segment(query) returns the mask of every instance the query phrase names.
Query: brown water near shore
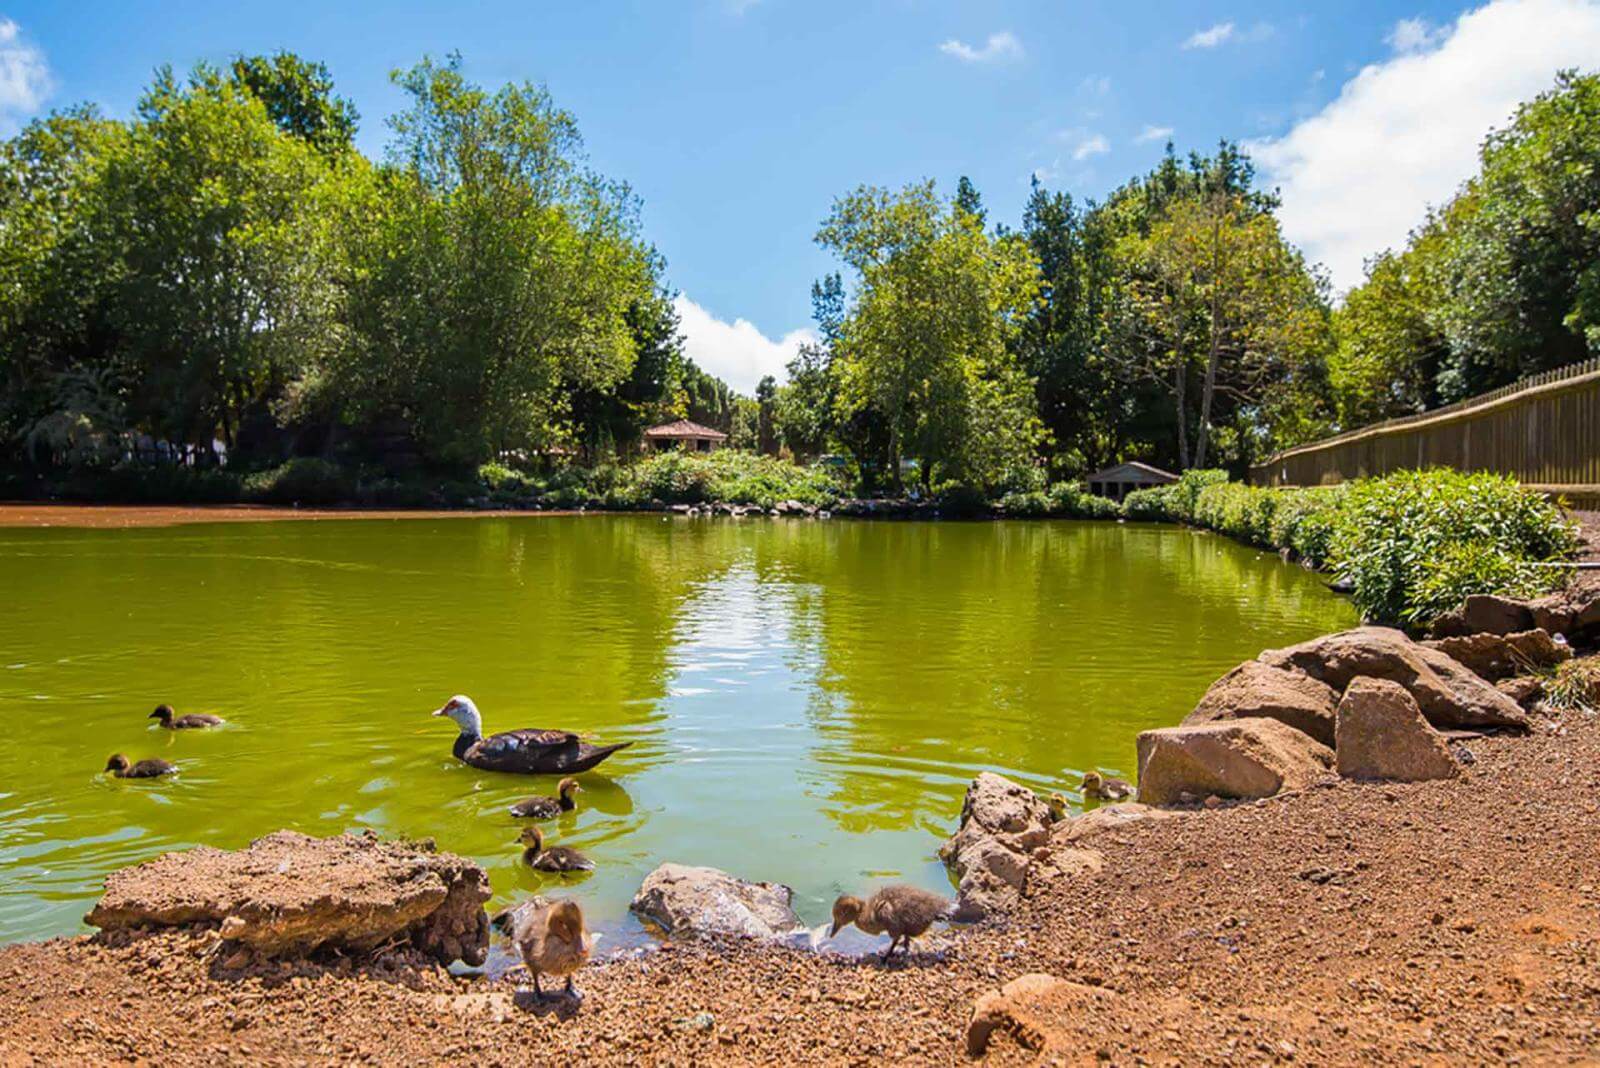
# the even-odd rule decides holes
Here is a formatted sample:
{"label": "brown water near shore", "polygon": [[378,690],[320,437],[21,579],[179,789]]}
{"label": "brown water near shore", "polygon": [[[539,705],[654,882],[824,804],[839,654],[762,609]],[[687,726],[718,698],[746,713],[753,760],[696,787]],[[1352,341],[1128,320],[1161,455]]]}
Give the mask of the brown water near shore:
{"label": "brown water near shore", "polygon": [[0,528],[56,527],[98,529],[161,527],[202,523],[298,520],[374,520],[576,515],[577,511],[547,510],[424,510],[336,508],[303,508],[263,505],[138,505],[14,502],[0,502]]}

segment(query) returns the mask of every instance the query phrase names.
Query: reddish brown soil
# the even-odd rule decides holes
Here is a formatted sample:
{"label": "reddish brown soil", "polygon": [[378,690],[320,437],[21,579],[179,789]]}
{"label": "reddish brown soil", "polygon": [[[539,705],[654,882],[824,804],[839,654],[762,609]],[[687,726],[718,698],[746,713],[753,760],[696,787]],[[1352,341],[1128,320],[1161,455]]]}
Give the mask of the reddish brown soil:
{"label": "reddish brown soil", "polygon": [[[1322,1064],[1600,1063],[1600,723],[1574,713],[1528,737],[1471,741],[1476,760],[1459,780],[1413,785],[1331,783],[1291,796],[1134,825],[1092,841],[1108,858],[1104,873],[1039,887],[1007,926],[969,930],[942,953],[923,952],[892,966],[784,950],[683,945],[591,966],[578,977],[588,996],[577,1010],[536,1008],[507,981],[456,979],[437,969],[394,962],[360,975],[301,963],[277,975],[230,976],[207,951],[215,937],[170,933],[113,945],[85,937],[0,948],[0,1063],[80,1064],[132,1059],[160,1063],[452,1060],[465,1063],[853,1062],[961,1063],[969,1008],[980,993],[1035,970],[1115,990],[1109,1009],[1052,1022],[1068,1063],[1248,1064],[1291,1061]],[[1033,1057],[1002,1035],[989,1054],[995,1063],[1020,1063]]]}
{"label": "reddish brown soil", "polygon": [[0,502],[0,527],[128,528],[168,526],[201,523],[287,520],[453,518],[517,515],[569,515],[578,513],[559,511],[456,510],[418,510],[335,508],[301,508],[255,505],[196,505],[186,506]]}

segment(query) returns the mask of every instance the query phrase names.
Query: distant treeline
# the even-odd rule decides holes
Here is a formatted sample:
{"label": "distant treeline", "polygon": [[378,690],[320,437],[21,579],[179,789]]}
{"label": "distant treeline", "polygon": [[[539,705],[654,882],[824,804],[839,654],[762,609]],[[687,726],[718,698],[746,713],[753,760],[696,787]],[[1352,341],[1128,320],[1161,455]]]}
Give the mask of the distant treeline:
{"label": "distant treeline", "polygon": [[394,74],[411,103],[394,117],[386,158],[373,163],[352,147],[358,118],[322,66],[282,53],[156,78],[127,122],[76,107],[35,122],[3,146],[0,199],[0,445],[14,463],[81,467],[123,463],[131,441],[228,446],[231,464],[266,467],[298,454],[354,464],[468,470],[485,463],[595,462],[633,450],[643,426],[683,415],[733,433],[734,444],[809,459],[832,453],[868,489],[905,481],[1023,494],[1120,458],[1174,467],[1243,466],[1277,448],[1474,393],[1600,350],[1600,80],[1568,73],[1484,143],[1480,174],[1422,224],[1406,248],[1371,260],[1367,280],[1335,308],[1326,279],[1281,235],[1276,194],[1259,187],[1249,159],[1227,142],[1211,156],[1174,154],[1096,203],[1035,185],[1018,227],[992,220],[967,179],[945,200],[930,181],[894,191],[864,186],[836,201],[816,237],[844,266],[812,286],[818,339],[747,399],[686,360],[661,258],[643,236],[637,198],[585,164],[575,120],[533,84],[487,90],[467,82],[455,57]]}

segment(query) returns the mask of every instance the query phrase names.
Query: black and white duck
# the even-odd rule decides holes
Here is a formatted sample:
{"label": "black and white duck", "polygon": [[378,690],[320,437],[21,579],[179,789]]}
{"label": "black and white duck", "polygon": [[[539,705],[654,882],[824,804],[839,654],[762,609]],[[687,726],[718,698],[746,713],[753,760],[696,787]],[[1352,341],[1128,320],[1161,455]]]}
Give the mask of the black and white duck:
{"label": "black and white duck", "polygon": [[595,864],[582,853],[572,848],[561,846],[545,848],[543,834],[539,827],[530,825],[521,832],[517,841],[525,846],[522,855],[523,862],[535,870],[553,873],[570,873],[594,871]]}
{"label": "black and white duck", "polygon": [[557,789],[557,796],[536,796],[524,798],[511,806],[509,810],[512,815],[519,818],[529,818],[543,820],[555,819],[563,813],[575,811],[577,803],[572,796],[574,792],[581,792],[582,788],[576,779],[569,777],[560,780]]}
{"label": "black and white duck", "polygon": [[119,753],[113,755],[109,758],[103,771],[112,773],[116,778],[154,778],[175,773],[179,770],[176,765],[158,758],[153,758],[132,762],[124,755]]}
{"label": "black and white duck", "polygon": [[605,746],[597,746],[581,740],[576,733],[561,730],[523,729],[501,732],[487,737],[483,736],[481,715],[471,698],[457,694],[432,714],[453,719],[461,730],[453,746],[453,755],[464,763],[485,770],[529,774],[576,774],[593,768],[615,752],[631,744],[626,742]]}
{"label": "black and white duck", "polygon": [[162,703],[147,717],[158,720],[162,728],[178,730],[210,728],[223,725],[225,721],[216,715],[193,713],[177,716],[172,706]]}

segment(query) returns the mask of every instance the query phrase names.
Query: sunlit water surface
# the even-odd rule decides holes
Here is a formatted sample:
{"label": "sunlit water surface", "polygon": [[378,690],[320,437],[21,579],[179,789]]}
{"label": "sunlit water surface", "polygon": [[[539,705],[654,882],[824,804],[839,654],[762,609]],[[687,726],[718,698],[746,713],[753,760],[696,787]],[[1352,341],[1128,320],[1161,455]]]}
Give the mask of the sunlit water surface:
{"label": "sunlit water surface", "polygon": [[[1090,766],[1131,777],[1136,732],[1178,722],[1213,679],[1241,658],[1354,622],[1354,612],[1306,571],[1219,538],[1170,527],[1067,522],[913,523],[598,516],[213,524],[155,530],[0,530],[0,699],[7,737],[0,747],[0,941],[74,932],[112,869],[200,843],[233,849],[279,827],[320,835],[371,827],[386,835],[426,836],[485,865],[500,903],[550,886],[520,864],[508,804],[527,793],[553,793],[554,779],[479,772],[450,758],[454,726],[427,713],[454,692],[475,698],[490,730],[558,726],[633,745],[584,777],[579,810],[548,826],[550,840],[587,851],[599,871],[569,889],[620,943],[639,934],[626,905],[645,874],[663,860],[705,865],[791,885],[806,922],[823,922],[833,895],[893,877],[948,890],[935,849],[954,828],[964,787],[977,771],[991,768],[1042,791],[1067,789]],[[118,782],[99,773],[111,752],[173,760],[182,772],[163,782]],[[145,717],[159,701],[227,717],[226,729],[164,733]]]}

